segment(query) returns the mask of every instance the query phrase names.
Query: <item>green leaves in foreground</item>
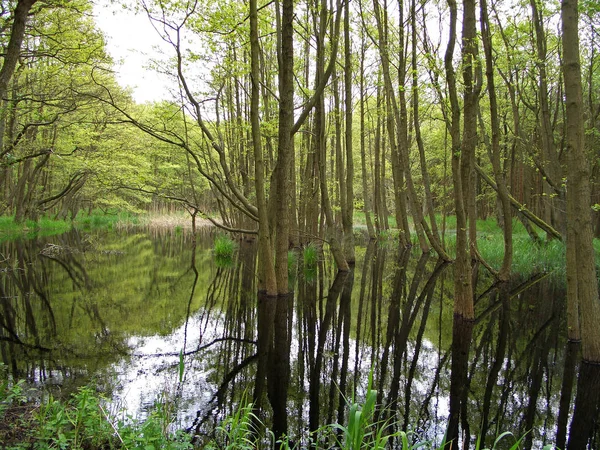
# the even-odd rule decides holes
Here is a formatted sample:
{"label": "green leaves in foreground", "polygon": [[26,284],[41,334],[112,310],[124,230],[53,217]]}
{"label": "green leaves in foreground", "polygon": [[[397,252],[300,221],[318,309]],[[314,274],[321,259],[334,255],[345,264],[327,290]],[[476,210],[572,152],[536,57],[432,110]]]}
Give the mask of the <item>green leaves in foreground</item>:
{"label": "green leaves in foreground", "polygon": [[[29,405],[30,414],[19,417],[16,421],[10,435],[0,436],[6,449],[68,449],[72,450],[83,449],[134,449],[155,450],[162,449],[177,450],[192,449],[191,436],[181,431],[173,433],[165,432],[171,419],[164,414],[164,409],[157,404],[145,421],[139,421],[120,412],[117,414],[107,411],[107,402],[90,387],[83,387],[66,402],[62,402],[50,397],[39,406]],[[19,390],[12,389],[0,392],[0,404],[11,404]]]}
{"label": "green leaves in foreground", "polygon": [[386,422],[375,422],[377,391],[369,388],[364,404],[354,403],[350,405],[350,409],[348,417],[348,425],[344,426],[337,424],[330,425],[331,428],[340,430],[343,434],[343,441],[339,443],[340,447],[347,450],[372,449],[382,449],[386,447],[388,440],[393,436],[385,433],[385,431],[388,427]]}

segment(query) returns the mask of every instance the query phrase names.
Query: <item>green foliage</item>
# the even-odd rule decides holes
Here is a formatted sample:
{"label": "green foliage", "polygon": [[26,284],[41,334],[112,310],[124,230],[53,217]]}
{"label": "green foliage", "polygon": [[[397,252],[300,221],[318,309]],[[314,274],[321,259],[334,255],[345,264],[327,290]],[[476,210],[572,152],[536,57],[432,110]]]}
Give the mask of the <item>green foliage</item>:
{"label": "green foliage", "polygon": [[[192,449],[191,436],[182,431],[169,432],[173,409],[173,403],[167,394],[156,403],[145,420],[139,421],[129,416],[124,412],[112,413],[107,410],[105,399],[89,386],[80,389],[65,403],[50,397],[44,400],[33,417],[28,420],[24,418],[17,424],[22,428],[21,439],[4,442],[7,449],[83,449],[96,448],[115,449],[119,448],[153,450],[163,449],[174,450]],[[377,391],[371,388],[370,382],[364,402],[347,402],[348,411],[346,424],[328,424],[307,438],[312,449],[330,448],[330,437],[338,448],[345,450],[380,449],[386,448],[391,439],[398,439],[404,449],[443,449],[443,444],[439,447],[428,441],[417,441],[408,433],[394,430],[390,422],[377,419]],[[217,427],[213,438],[202,447],[208,449],[240,450],[261,448],[266,438],[256,426],[263,426],[254,413],[254,408],[244,395],[238,408]],[[23,399],[22,382],[11,384],[4,382],[0,386],[0,421],[3,417],[7,406]],[[520,450],[523,437],[516,439],[511,432],[504,432],[496,438],[491,449],[496,449],[510,437],[514,439],[511,450]],[[277,444],[278,448],[287,450],[291,448],[288,438],[284,436]],[[481,439],[477,439],[476,449],[481,449]],[[272,442],[272,434],[267,431],[268,440]],[[547,445],[544,449],[553,448]]]}
{"label": "green foliage", "polygon": [[293,250],[289,250],[288,253],[288,267],[289,269],[293,269],[298,260],[298,256],[296,252]]}
{"label": "green foliage", "polygon": [[396,435],[395,433],[388,434],[387,431],[389,423],[375,420],[376,414],[376,409],[377,391],[371,388],[372,378],[370,378],[369,386],[364,404],[354,402],[349,405],[348,423],[345,427],[339,424],[330,424],[331,430],[339,430],[343,433],[343,438],[341,442],[337,441],[340,449],[347,450],[376,449],[381,449],[385,448],[390,438]]}
{"label": "green foliage", "polygon": [[[191,449],[191,436],[181,432],[170,433],[165,425],[170,419],[162,405],[156,405],[146,420],[139,421],[127,416],[118,420],[117,416],[122,414],[110,414],[106,408],[106,400],[100,396],[90,387],[83,387],[66,402],[62,402],[51,397],[42,402],[30,423],[23,421],[20,425],[23,429],[20,440],[16,442],[9,442],[7,448],[15,449],[22,448],[49,449],[80,449],[99,448],[114,449],[119,448],[151,450],[166,449],[176,450]],[[18,390],[13,386],[11,394],[0,393],[0,404],[13,397]]]}
{"label": "green foliage", "polygon": [[213,249],[214,253],[217,263],[226,264],[232,262],[233,256],[237,246],[236,244],[229,236],[221,234],[215,240]]}
{"label": "green foliage", "polygon": [[138,224],[139,220],[137,216],[126,211],[110,211],[104,212],[100,210],[93,210],[90,215],[87,212],[81,211],[77,216],[74,221],[75,226],[79,229],[85,230],[104,229],[114,229],[119,224]]}
{"label": "green foliage", "polygon": [[38,448],[58,448],[63,449],[70,448],[74,449],[104,446],[111,443],[113,431],[111,424],[105,414],[100,400],[88,386],[79,390],[68,403],[63,403],[50,397],[45,403],[40,406],[37,416],[38,427],[33,432],[32,436]]}
{"label": "green foliage", "polygon": [[237,408],[233,414],[225,419],[221,425],[217,427],[214,440],[204,447],[207,449],[242,450],[252,450],[257,448],[258,434],[253,425],[255,423],[260,423],[253,412],[253,404],[247,403],[243,398],[241,407]]}
{"label": "green foliage", "polygon": [[23,388],[24,382],[21,380],[15,383],[7,376],[6,367],[3,363],[0,363],[0,422],[2,422],[7,411],[13,404],[22,402],[26,399],[23,393]]}
{"label": "green foliage", "polygon": [[303,250],[303,260],[305,269],[308,270],[316,268],[317,264],[319,260],[319,249],[317,245],[311,242]]}
{"label": "green foliage", "polygon": [[288,253],[288,274],[292,279],[297,272],[298,256],[298,255],[297,251],[293,250],[289,250]]}
{"label": "green foliage", "polygon": [[36,221],[28,220],[23,223],[16,223],[13,216],[2,216],[0,219],[0,242],[8,241],[20,238],[32,239],[34,238],[61,234],[71,229],[71,225],[68,221],[60,220],[54,220],[49,218],[43,217]]}

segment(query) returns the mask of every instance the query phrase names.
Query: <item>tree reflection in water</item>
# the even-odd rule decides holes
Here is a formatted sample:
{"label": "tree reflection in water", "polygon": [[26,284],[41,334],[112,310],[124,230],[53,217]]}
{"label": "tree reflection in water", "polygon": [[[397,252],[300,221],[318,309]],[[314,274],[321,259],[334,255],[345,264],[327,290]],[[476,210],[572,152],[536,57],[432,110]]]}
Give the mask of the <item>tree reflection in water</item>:
{"label": "tree reflection in water", "polygon": [[[357,266],[347,273],[339,273],[324,252],[315,273],[304,269],[301,261],[293,268],[293,296],[271,298],[256,294],[256,256],[254,242],[242,240],[232,265],[218,268],[211,254],[211,236],[199,236],[197,247],[186,233],[67,234],[55,238],[1,244],[0,354],[14,376],[37,382],[52,380],[66,391],[93,378],[119,399],[143,380],[145,405],[154,402],[163,388],[157,380],[177,385],[173,395],[179,411],[177,425],[204,436],[244,400],[253,402],[257,418],[278,435],[287,433],[299,443],[324,423],[347,421],[347,399],[362,399],[371,371],[380,406],[377,417],[390,423],[390,430],[411,431],[414,440],[430,439],[440,443],[447,428],[452,401],[461,399],[457,421],[460,445],[466,448],[480,434],[486,447],[504,430],[524,437],[525,448],[539,448],[550,441],[569,448],[600,447],[597,433],[599,378],[596,367],[583,364],[580,370],[577,344],[566,341],[565,294],[560,281],[546,275],[496,286],[479,271],[475,323],[455,325],[452,310],[452,273],[433,257],[373,242],[357,249]],[[186,367],[183,382],[178,384],[178,352],[182,351]],[[464,357],[459,369],[450,366],[453,351]],[[146,353],[140,346],[144,342],[159,342]]]}

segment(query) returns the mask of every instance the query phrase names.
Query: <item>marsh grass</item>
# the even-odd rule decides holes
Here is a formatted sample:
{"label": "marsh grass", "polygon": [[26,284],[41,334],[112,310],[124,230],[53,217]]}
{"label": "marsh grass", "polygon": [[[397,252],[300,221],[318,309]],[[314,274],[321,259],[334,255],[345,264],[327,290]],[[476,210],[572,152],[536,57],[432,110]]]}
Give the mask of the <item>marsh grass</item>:
{"label": "marsh grass", "polygon": [[341,440],[337,439],[337,447],[343,450],[380,449],[386,448],[389,440],[400,435],[398,432],[388,432],[391,428],[389,422],[376,419],[377,395],[377,391],[371,388],[372,384],[370,380],[365,400],[363,403],[353,402],[347,402],[348,409],[348,421],[346,425],[336,424],[332,424],[327,427],[334,431],[339,430],[343,436]]}
{"label": "marsh grass", "polygon": [[[12,450],[30,448],[57,448],[78,450],[89,449],[154,449],[181,450],[194,448],[192,436],[182,431],[170,431],[174,413],[171,393],[161,397],[151,409],[146,419],[141,421],[129,416],[123,410],[110,411],[107,400],[97,393],[94,388],[88,386],[79,389],[68,401],[59,401],[50,396],[36,404],[30,404],[28,408],[29,414],[12,418],[8,435],[4,426],[0,426],[0,441],[5,449]],[[363,402],[346,400],[347,420],[345,424],[328,424],[309,435],[305,441],[294,444],[285,436],[276,443],[273,435],[261,422],[254,412],[254,408],[244,394],[239,406],[221,422],[207,442],[198,443],[196,448],[238,450],[269,448],[284,450],[307,448],[318,450],[334,447],[343,450],[383,449],[390,445],[409,450],[417,449],[442,450],[444,442],[439,446],[429,441],[420,440],[415,435],[398,430],[397,424],[377,418],[377,391],[371,388],[370,382]],[[0,384],[0,423],[7,423],[7,410],[26,401],[22,383],[13,383],[6,380]],[[509,432],[504,432],[495,439],[492,449],[501,448],[520,449],[523,438],[518,439]],[[482,450],[481,438],[475,444],[475,450]],[[554,448],[548,444],[543,450]],[[19,428],[19,433],[14,433],[14,427]],[[394,416],[383,412],[382,416]]]}
{"label": "marsh grass", "polygon": [[13,216],[2,216],[0,219],[0,242],[21,238],[32,239],[38,237],[50,236],[63,233],[71,229],[71,223],[61,220],[54,220],[46,217],[40,218],[37,222],[28,220],[23,223],[16,223]]}
{"label": "marsh grass", "polygon": [[[171,433],[165,425],[171,420],[161,405],[156,405],[144,421],[140,421],[126,415],[122,412],[110,413],[107,407],[108,402],[91,387],[83,387],[68,400],[64,402],[54,399],[51,395],[39,404],[26,404],[28,413],[11,419],[11,427],[7,432],[0,426],[0,441],[5,445],[1,448],[12,450],[30,448],[54,448],[78,450],[82,449],[163,449],[180,450],[193,448],[190,436],[181,431]],[[25,400],[17,388],[18,384],[7,390],[0,389],[0,404],[7,406],[0,413],[0,421],[6,422],[7,408]]]}
{"label": "marsh grass", "polygon": [[319,247],[315,244],[311,242],[303,249],[303,258],[304,266],[305,270],[315,269],[319,260]]}
{"label": "marsh grass", "polygon": [[74,225],[79,229],[86,230],[105,229],[126,228],[139,225],[140,224],[140,220],[139,216],[133,214],[125,211],[109,211],[105,212],[100,210],[94,210],[90,213],[83,211],[79,213],[73,221]]}
{"label": "marsh grass", "polygon": [[217,265],[220,267],[228,267],[232,265],[233,261],[233,256],[236,249],[237,245],[228,235],[220,234],[215,239],[213,246],[213,251]]}
{"label": "marsh grass", "polygon": [[[182,234],[184,230],[189,230],[193,226],[189,214],[178,214],[166,215],[146,214],[138,215],[125,211],[109,211],[93,210],[92,212],[82,211],[72,220],[61,220],[43,217],[36,221],[27,220],[23,223],[14,223],[14,216],[0,216],[0,242],[24,238],[29,239],[39,237],[61,234],[75,228],[82,231],[126,229],[131,229],[140,227],[153,228],[173,228],[176,234]],[[213,226],[208,220],[196,217],[196,228]]]}

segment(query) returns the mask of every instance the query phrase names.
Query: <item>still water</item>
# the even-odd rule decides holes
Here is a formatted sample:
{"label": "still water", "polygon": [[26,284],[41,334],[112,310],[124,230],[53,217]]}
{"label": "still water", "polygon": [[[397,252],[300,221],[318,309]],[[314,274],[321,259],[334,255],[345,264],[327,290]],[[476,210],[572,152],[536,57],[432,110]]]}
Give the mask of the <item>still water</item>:
{"label": "still water", "polygon": [[[282,299],[257,298],[255,243],[240,241],[232,264],[219,264],[212,255],[212,233],[198,234],[196,243],[188,232],[138,230],[115,232],[70,232],[57,237],[0,243],[0,359],[15,377],[24,378],[57,396],[67,396],[83,384],[94,384],[111,399],[113,412],[122,409],[139,418],[158,402],[173,404],[175,426],[205,436],[241,403],[253,401],[261,407],[260,418],[276,431],[284,429],[296,440],[325,423],[347,423],[347,399],[363,399],[370,380],[383,407],[379,417],[414,433],[414,439],[440,442],[446,430],[450,407],[451,375],[464,380],[463,416],[459,421],[465,436],[486,436],[485,445],[492,446],[494,437],[507,430],[525,438],[525,448],[540,448],[549,442],[563,445],[573,415],[580,358],[577,345],[566,342],[565,290],[551,275],[513,281],[510,286],[498,290],[481,270],[477,281],[476,318],[467,350],[453,346],[452,267],[438,264],[435,257],[397,249],[393,243],[372,243],[357,247],[357,265],[349,274],[337,274],[333,263],[322,255],[316,267],[305,268],[301,254],[290,262],[290,282],[294,294]],[[598,410],[585,411],[590,420],[583,432],[592,434],[591,448],[600,448],[597,425]],[[467,359],[465,374],[451,373],[452,352],[462,352]]]}

